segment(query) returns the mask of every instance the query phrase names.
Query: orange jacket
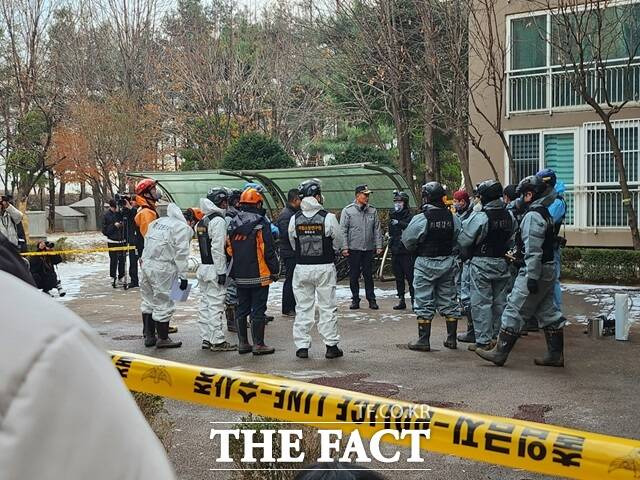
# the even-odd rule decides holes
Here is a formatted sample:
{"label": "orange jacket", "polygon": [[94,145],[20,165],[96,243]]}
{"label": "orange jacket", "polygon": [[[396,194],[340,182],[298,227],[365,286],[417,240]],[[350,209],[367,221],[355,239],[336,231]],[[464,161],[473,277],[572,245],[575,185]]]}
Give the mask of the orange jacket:
{"label": "orange jacket", "polygon": [[146,236],[149,224],[153,221],[159,218],[156,208],[155,203],[141,196],[137,195],[136,198],[136,202],[138,206],[138,210],[134,219],[134,221],[139,231],[143,237]]}

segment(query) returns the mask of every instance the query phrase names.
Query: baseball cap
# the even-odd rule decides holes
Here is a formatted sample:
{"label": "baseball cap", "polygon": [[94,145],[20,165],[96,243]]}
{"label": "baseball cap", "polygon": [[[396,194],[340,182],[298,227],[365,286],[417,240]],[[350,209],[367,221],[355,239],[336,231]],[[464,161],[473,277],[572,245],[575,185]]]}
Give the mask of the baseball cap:
{"label": "baseball cap", "polygon": [[360,185],[356,186],[355,191],[355,193],[356,195],[360,193],[366,194],[370,194],[372,193],[369,189],[367,184],[362,184],[364,185]]}

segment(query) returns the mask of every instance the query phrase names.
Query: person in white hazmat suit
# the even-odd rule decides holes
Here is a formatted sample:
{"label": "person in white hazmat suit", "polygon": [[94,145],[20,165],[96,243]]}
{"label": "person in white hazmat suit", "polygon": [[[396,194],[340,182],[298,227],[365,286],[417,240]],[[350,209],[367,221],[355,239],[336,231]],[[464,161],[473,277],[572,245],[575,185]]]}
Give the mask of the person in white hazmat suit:
{"label": "person in white hazmat suit", "polygon": [[226,292],[227,270],[225,249],[227,224],[225,218],[226,208],[228,207],[229,193],[227,189],[222,187],[214,187],[209,190],[207,198],[200,198],[200,208],[205,216],[196,226],[196,231],[201,258],[201,264],[198,268],[197,274],[201,295],[198,321],[202,340],[202,349],[217,351],[231,351],[236,350],[237,346],[226,341],[223,328],[224,304]]}
{"label": "person in white hazmat suit", "polygon": [[176,204],[170,203],[167,208],[167,216],[159,218],[150,223],[145,238],[145,246],[141,260],[141,268],[142,274],[140,279],[141,297],[141,308],[144,326],[144,343],[146,347],[155,346],[159,348],[173,348],[180,347],[183,342],[173,341],[168,337],[169,322],[175,310],[175,304],[170,295],[172,284],[176,279],[180,279],[180,290],[186,290],[188,283],[186,279],[191,240],[193,236],[193,229],[184,217],[182,212]]}
{"label": "person in white hazmat suit", "polygon": [[336,290],[337,274],[334,262],[336,253],[345,248],[340,226],[334,214],[327,212],[323,207],[320,181],[314,179],[303,182],[298,188],[302,199],[300,209],[291,219],[288,228],[289,239],[296,256],[296,265],[292,281],[296,305],[296,314],[293,327],[293,334],[297,358],[308,358],[308,352],[311,342],[310,330],[315,322],[315,308],[317,303],[319,311],[318,329],[326,346],[325,358],[331,359],[343,356],[343,352],[338,347],[340,337],[338,331]]}

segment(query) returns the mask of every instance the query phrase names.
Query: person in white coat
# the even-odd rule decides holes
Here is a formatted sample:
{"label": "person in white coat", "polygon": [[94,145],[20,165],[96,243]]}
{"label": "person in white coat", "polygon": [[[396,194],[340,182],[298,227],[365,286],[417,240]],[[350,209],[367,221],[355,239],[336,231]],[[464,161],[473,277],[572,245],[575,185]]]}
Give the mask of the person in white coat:
{"label": "person in white coat", "polygon": [[19,246],[18,225],[23,221],[23,214],[15,207],[11,204],[8,196],[2,196],[0,199],[0,234],[4,235],[14,246]]}
{"label": "person in white coat", "polygon": [[197,272],[201,296],[198,322],[202,341],[202,349],[217,351],[232,351],[237,349],[237,345],[227,342],[223,328],[224,304],[226,292],[227,271],[225,250],[227,222],[224,220],[229,198],[228,190],[222,187],[213,187],[206,198],[200,198],[200,208],[205,216],[196,226],[196,231],[201,258],[201,263]]}
{"label": "person in white coat", "polygon": [[[174,473],[162,445],[149,426],[110,360],[96,331],[71,311],[20,279],[29,275],[25,265],[18,259],[10,265],[0,261],[0,270],[11,272],[0,271],[0,302],[3,306],[0,351],[4,360],[0,362],[0,479],[74,480],[118,480],[175,479]],[[9,254],[0,247],[0,258],[7,258]],[[126,363],[120,368],[126,372]]]}
{"label": "person in white coat", "polygon": [[181,290],[186,290],[188,283],[186,279],[190,249],[190,243],[193,236],[193,230],[180,209],[175,203],[169,203],[166,216],[150,222],[145,238],[145,246],[141,259],[141,268],[142,274],[140,279],[141,297],[141,306],[144,328],[144,343],[146,347],[155,346],[159,348],[171,348],[180,347],[182,342],[171,340],[168,335],[169,322],[175,310],[175,304],[170,295],[172,284],[179,278]]}
{"label": "person in white coat", "polygon": [[293,328],[293,336],[297,351],[296,356],[300,358],[308,358],[308,352],[311,342],[310,331],[315,322],[315,308],[317,304],[319,311],[318,329],[326,346],[325,357],[330,359],[343,356],[343,352],[337,346],[340,339],[338,331],[336,290],[337,276],[334,260],[336,254],[345,248],[341,228],[334,214],[327,212],[323,207],[320,181],[314,179],[304,182],[298,187],[302,199],[299,211],[291,218],[288,229],[289,240],[295,252],[296,262],[292,283],[296,304],[296,313]]}

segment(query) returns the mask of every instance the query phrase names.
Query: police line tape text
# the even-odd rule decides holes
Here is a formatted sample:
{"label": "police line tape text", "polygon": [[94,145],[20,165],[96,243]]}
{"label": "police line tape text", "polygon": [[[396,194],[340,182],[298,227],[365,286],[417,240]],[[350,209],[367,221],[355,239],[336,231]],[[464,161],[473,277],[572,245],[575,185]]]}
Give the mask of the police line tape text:
{"label": "police line tape text", "polygon": [[[384,436],[388,435],[399,441],[408,437],[411,441],[410,448],[410,455],[405,461],[415,463],[425,462],[421,456],[420,437],[430,439],[430,430],[405,430],[385,429],[377,432],[369,439],[369,457],[364,441],[358,430],[353,430],[343,443],[343,430],[321,429],[316,432],[320,438],[320,455],[318,459],[312,459],[313,462],[344,462],[369,463],[373,460],[383,463],[395,463],[399,461],[401,456],[399,450],[390,456],[385,456],[380,449],[380,444]],[[210,436],[212,440],[219,436],[220,442],[220,454],[216,459],[216,463],[229,463],[234,461],[230,456],[230,442],[231,436],[239,441],[242,436],[244,452],[241,462],[246,463],[254,463],[258,461],[255,456],[255,450],[263,451],[259,462],[296,463],[305,461],[305,453],[300,451],[300,442],[303,436],[303,431],[299,429],[262,430],[242,429],[229,430],[211,429]],[[275,434],[279,435],[280,457],[274,458],[274,438]],[[262,435],[262,442],[255,439],[256,435]]]}

